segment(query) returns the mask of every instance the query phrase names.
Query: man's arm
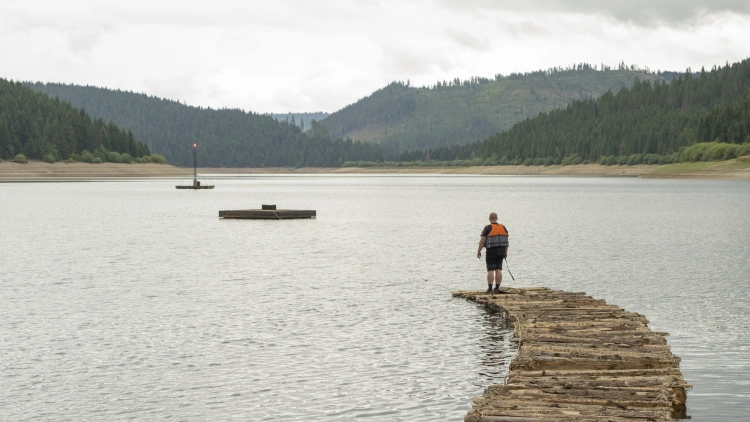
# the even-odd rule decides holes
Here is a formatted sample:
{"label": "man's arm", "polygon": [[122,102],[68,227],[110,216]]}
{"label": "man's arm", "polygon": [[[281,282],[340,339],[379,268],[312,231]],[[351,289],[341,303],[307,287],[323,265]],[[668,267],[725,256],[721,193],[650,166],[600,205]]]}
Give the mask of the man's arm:
{"label": "man's arm", "polygon": [[478,247],[477,256],[479,258],[481,258],[481,252],[483,247],[484,247],[486,239],[486,236],[480,236],[480,239]]}

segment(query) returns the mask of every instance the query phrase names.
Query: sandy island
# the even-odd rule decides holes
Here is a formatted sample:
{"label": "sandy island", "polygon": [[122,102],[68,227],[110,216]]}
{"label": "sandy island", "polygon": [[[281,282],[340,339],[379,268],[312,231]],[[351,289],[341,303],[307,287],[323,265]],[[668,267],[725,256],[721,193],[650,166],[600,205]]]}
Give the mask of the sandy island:
{"label": "sandy island", "polygon": [[[750,180],[750,156],[739,159],[719,162],[699,163],[683,163],[667,165],[604,166],[597,164],[563,166],[557,165],[545,166],[487,166],[465,167],[392,167],[342,168],[198,168],[199,174],[400,174],[449,174],[484,175],[560,176],[621,177],[717,179]],[[127,164],[105,163],[100,164],[78,163],[49,163],[34,161],[23,164],[7,161],[0,161],[0,182],[64,181],[121,179],[136,178],[191,178],[193,168],[183,168],[160,164]]]}

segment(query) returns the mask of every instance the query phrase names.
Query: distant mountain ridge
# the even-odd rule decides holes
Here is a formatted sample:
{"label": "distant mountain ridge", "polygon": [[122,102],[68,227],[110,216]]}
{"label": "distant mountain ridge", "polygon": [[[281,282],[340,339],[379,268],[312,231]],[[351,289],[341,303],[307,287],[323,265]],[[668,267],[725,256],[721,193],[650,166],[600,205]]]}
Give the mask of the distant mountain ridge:
{"label": "distant mountain ridge", "polygon": [[199,144],[199,165],[214,167],[292,167],[311,166],[320,167],[341,166],[346,160],[381,160],[384,156],[383,148],[374,145],[330,139],[320,130],[313,130],[310,135],[303,134],[298,126],[278,121],[270,116],[234,109],[216,109],[188,106],[172,100],[132,92],[87,86],[34,82],[25,82],[27,86],[83,109],[92,115],[131,130],[136,137],[146,142],[152,151],[162,154],[173,164],[180,166],[193,166],[192,146],[194,142]]}
{"label": "distant mountain ridge", "polygon": [[570,157],[574,154],[585,160],[598,160],[606,156],[623,156],[651,154],[667,155],[696,143],[717,141],[734,144],[750,143],[750,58],[740,62],[696,73],[686,72],[670,83],[642,81],[615,94],[608,93],[596,99],[574,102],[565,109],[557,110],[517,124],[510,130],[488,138],[479,149],[480,156],[514,158],[519,160],[537,157]]}
{"label": "distant mountain ridge", "polygon": [[471,160],[472,165],[524,164],[529,165],[575,164],[595,161],[604,164],[670,163],[677,161],[705,161],[735,158],[750,151],[750,58],[739,62],[697,72],[687,71],[669,83],[641,81],[616,93],[609,92],[598,98],[572,102],[567,106],[518,123],[508,130],[492,136],[481,142],[459,146],[443,147],[401,154],[400,161],[428,160],[439,161]]}
{"label": "distant mountain ridge", "polygon": [[[441,81],[430,87],[414,88],[408,83],[395,82],[317,122],[312,113],[262,114],[228,109],[218,110],[187,106],[176,101],[130,92],[93,87],[47,83],[26,83],[30,87],[87,110],[91,115],[129,129],[155,152],[162,153],[175,165],[188,166],[193,162],[190,145],[194,142],[200,143],[200,165],[223,167],[260,167],[341,166],[344,162],[422,159],[428,151],[433,159],[475,158],[480,155],[491,161],[504,155],[479,148],[480,141],[509,131],[541,113],[552,114],[568,109],[572,105],[598,98],[601,93],[611,96],[615,92],[636,82],[664,86],[679,74],[656,72],[622,64],[616,69],[598,69],[587,64],[580,64],[567,69],[559,68],[522,74],[496,75],[493,80],[478,77],[465,80]],[[528,154],[521,153],[508,160],[520,160]]]}
{"label": "distant mountain ridge", "polygon": [[278,121],[292,124],[299,127],[303,132],[311,128],[313,121],[320,121],[327,117],[330,113],[324,112],[313,112],[293,113],[267,113]]}
{"label": "distant mountain ridge", "polygon": [[476,142],[512,127],[515,123],[543,112],[565,107],[572,101],[599,97],[608,91],[616,92],[625,87],[632,86],[635,79],[651,82],[671,80],[677,73],[670,72],[658,73],[622,64],[616,69],[603,66],[603,70],[584,63],[566,69],[558,68],[521,74],[497,75],[493,80],[479,77],[463,80],[441,81],[430,87],[414,88],[409,83],[395,82],[326,117],[321,123],[327,128],[331,136],[378,143],[398,151],[425,149]]}

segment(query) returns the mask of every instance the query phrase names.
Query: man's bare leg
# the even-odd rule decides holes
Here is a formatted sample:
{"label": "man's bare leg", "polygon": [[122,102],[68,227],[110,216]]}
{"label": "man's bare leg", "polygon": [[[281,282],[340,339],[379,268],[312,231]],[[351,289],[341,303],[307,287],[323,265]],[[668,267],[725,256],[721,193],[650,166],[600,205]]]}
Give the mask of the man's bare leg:
{"label": "man's bare leg", "polygon": [[[500,285],[502,281],[502,270],[495,270],[494,272],[495,284],[495,288],[498,293],[499,291]],[[488,279],[489,281],[489,277],[488,275]]]}

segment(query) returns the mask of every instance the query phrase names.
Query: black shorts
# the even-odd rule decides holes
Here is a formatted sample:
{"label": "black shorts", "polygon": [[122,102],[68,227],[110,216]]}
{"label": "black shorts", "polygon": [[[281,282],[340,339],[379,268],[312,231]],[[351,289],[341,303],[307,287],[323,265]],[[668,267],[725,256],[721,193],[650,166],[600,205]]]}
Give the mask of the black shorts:
{"label": "black shorts", "polygon": [[487,271],[502,270],[502,262],[506,255],[506,248],[502,247],[486,249],[486,261]]}

